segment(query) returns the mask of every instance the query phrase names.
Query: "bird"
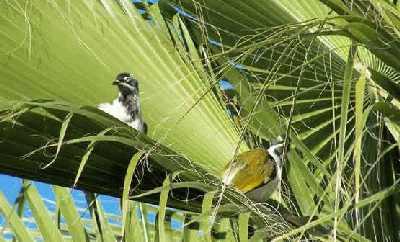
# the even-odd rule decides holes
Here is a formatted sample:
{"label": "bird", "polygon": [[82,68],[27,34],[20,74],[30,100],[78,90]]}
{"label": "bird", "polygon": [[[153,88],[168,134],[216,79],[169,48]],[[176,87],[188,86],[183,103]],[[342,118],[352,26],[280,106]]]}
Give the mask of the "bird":
{"label": "bird", "polygon": [[123,72],[118,74],[112,84],[117,86],[119,92],[117,98],[111,103],[103,103],[98,105],[98,108],[104,112],[107,113],[125,123],[131,127],[142,133],[147,134],[147,124],[143,120],[140,101],[139,90],[139,83],[137,79],[135,79],[133,75],[127,72]]}
{"label": "bird", "polygon": [[263,202],[280,186],[282,178],[283,156],[284,145],[280,135],[267,149],[261,148],[257,148],[246,151],[240,154],[231,162],[226,166],[222,174],[222,182],[227,186],[232,186],[238,189],[251,199],[258,202]]}

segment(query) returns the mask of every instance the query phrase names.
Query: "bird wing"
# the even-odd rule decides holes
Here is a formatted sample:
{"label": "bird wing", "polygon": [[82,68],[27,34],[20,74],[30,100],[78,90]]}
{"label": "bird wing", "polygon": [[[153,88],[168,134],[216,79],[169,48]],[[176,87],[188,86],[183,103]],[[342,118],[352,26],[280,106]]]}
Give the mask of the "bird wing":
{"label": "bird wing", "polygon": [[231,185],[236,176],[246,165],[245,163],[239,163],[234,161],[234,162],[225,169],[222,180],[224,184],[229,185]]}

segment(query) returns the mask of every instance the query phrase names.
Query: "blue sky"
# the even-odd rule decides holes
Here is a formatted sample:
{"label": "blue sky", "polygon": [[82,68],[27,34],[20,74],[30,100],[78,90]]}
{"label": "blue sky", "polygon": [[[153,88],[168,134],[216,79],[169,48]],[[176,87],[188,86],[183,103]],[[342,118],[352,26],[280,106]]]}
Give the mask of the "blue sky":
{"label": "blue sky", "polygon": [[21,186],[21,179],[5,175],[0,174],[0,190],[4,193],[7,198],[11,203],[14,202],[16,198],[18,193]]}
{"label": "blue sky", "polygon": [[[4,193],[8,200],[11,205],[13,205],[21,187],[22,183],[22,179],[15,177],[0,174],[0,191]],[[41,182],[34,182],[39,192],[42,197],[47,208],[51,211],[55,211],[55,198],[52,190],[51,185],[46,184]],[[106,213],[120,215],[121,213],[119,199],[109,196],[103,195],[99,195],[98,198],[100,200],[104,210]],[[88,209],[86,203],[84,195],[81,191],[77,190],[72,190],[72,197],[74,198],[75,204],[78,208],[82,208],[80,211],[81,217],[90,218],[90,214]],[[182,230],[183,223],[175,219],[171,219],[171,227],[176,230]],[[156,213],[148,213],[147,221],[154,224]],[[26,207],[24,213],[25,217],[30,217],[32,212]],[[25,226],[35,229],[36,225],[31,223],[25,222]],[[0,225],[4,224],[4,218],[0,215]],[[119,221],[109,220],[110,222],[115,224],[119,224]],[[11,239],[10,234],[6,234],[4,238]],[[140,215],[138,212],[138,218]]]}
{"label": "blue sky", "polygon": [[[15,200],[20,190],[22,183],[22,179],[6,175],[0,174],[0,191],[4,193],[12,207],[15,202]],[[55,198],[51,186],[47,184],[39,182],[34,182],[39,192],[42,197],[45,204],[49,211],[54,211],[56,206],[55,205]],[[97,197],[101,202],[104,210],[106,213],[117,214],[121,214],[119,203],[119,199],[108,196],[101,195]],[[86,201],[84,195],[81,191],[77,190],[73,190],[72,193],[75,203],[79,210],[81,217],[90,218],[90,213],[87,208]],[[31,217],[32,215],[28,205],[26,206],[24,212],[24,217]],[[36,224],[31,222],[25,221],[24,223],[27,227],[32,229],[36,229]],[[12,234],[8,233],[4,233],[4,238],[8,239],[12,239]],[[5,221],[0,212],[0,226],[4,224]],[[119,224],[118,221],[113,220],[109,220],[110,223]],[[155,219],[149,216],[149,221],[154,223]],[[180,227],[176,226],[175,228],[177,229]]]}
{"label": "blue sky", "polygon": [[[10,204],[14,203],[16,198],[18,195],[22,182],[23,181],[19,178],[6,175],[0,174],[0,190],[7,198]],[[44,200],[46,205],[49,210],[54,210],[54,203],[49,202],[55,200],[53,192],[51,186],[47,184],[39,182],[34,182]],[[116,198],[104,195],[100,195],[99,198],[101,202],[106,213],[120,214],[119,200]],[[85,208],[86,204],[84,196],[82,192],[78,190],[73,190],[72,195],[78,207]]]}

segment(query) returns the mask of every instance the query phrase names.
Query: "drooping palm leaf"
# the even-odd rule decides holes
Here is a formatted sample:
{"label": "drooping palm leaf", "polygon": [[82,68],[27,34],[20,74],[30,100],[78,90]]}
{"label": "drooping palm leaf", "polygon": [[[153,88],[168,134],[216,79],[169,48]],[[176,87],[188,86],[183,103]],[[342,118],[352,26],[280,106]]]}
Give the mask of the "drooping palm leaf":
{"label": "drooping palm leaf", "polygon": [[[304,148],[299,158],[289,157],[290,166],[288,180],[297,197],[297,202],[304,205],[301,211],[308,213],[319,210],[312,205],[325,206],[321,210],[329,209],[332,199],[316,201],[314,194],[321,197],[330,196],[335,179],[330,170],[338,164],[343,162],[347,164],[349,178],[336,178],[348,184],[353,173],[349,159],[353,148],[354,114],[350,106],[348,122],[339,123],[340,117],[340,110],[347,107],[340,104],[341,100],[347,49],[352,38],[359,42],[344,25],[347,20],[358,21],[344,16],[339,16],[317,1],[299,1],[295,3],[289,3],[285,1],[254,2],[198,1],[169,1],[193,15],[189,18],[196,29],[202,29],[204,35],[197,38],[198,44],[207,45],[208,38],[220,42],[217,48],[215,59],[222,55],[227,56],[236,63],[244,64],[239,67],[247,76],[229,73],[229,79],[236,84],[236,89],[241,90],[242,83],[249,80],[252,90],[253,100],[241,94],[241,102],[253,104],[261,97],[270,101],[282,115],[292,121],[291,125],[311,151],[311,157]],[[395,71],[380,67],[368,84],[373,86],[377,84],[392,96],[396,98],[397,84],[386,76],[376,79],[377,75],[386,74],[396,76]],[[375,49],[370,52],[366,49],[374,47],[364,42],[364,46],[354,67],[359,71],[358,62],[370,63],[371,52],[380,51]],[[337,134],[347,126],[347,132],[342,140],[345,161],[336,159],[334,154],[338,151]],[[351,79],[350,105],[354,103],[354,98],[365,93],[353,93],[356,75]],[[343,188],[349,202],[353,200],[351,185]],[[374,95],[369,89],[365,89],[367,100],[362,106],[370,104],[370,97]],[[224,60],[221,66],[221,75],[227,75],[225,69],[230,69]],[[306,162],[308,167],[299,168],[298,162]],[[271,113],[267,108],[256,111],[255,116],[264,111]],[[362,172],[364,178],[373,176],[369,173]],[[397,37],[392,34],[391,41],[397,42]],[[389,53],[395,46],[382,50]],[[361,127],[364,131],[370,132],[370,127]],[[362,184],[368,190],[369,181]],[[342,5],[351,9],[352,3]],[[295,176],[293,161],[297,162]],[[377,18],[365,19],[373,23]],[[339,5],[341,1],[330,1]],[[383,60],[388,66],[392,62]],[[389,185],[380,183],[381,188]],[[278,12],[281,18],[274,18]],[[392,15],[396,11],[391,7]],[[375,61],[381,66],[382,61]],[[377,89],[378,96],[382,89]],[[256,129],[256,134],[263,133]],[[310,181],[317,181],[312,186]],[[379,146],[381,139],[375,143]],[[265,119],[264,123],[272,124]],[[368,158],[364,158],[364,166]],[[329,25],[334,26],[333,32]],[[287,24],[293,24],[291,29]],[[373,165],[378,167],[380,162]],[[375,69],[379,65],[371,66]]]}
{"label": "drooping palm leaf", "polygon": [[[0,50],[2,67],[0,85],[2,99],[41,98],[61,99],[73,103],[95,105],[112,100],[116,95],[116,91],[110,84],[118,72],[126,71],[134,73],[141,85],[143,110],[146,122],[149,124],[150,136],[204,165],[218,174],[233,155],[238,137],[224,111],[212,94],[199,97],[208,87],[208,83],[202,79],[194,67],[186,64],[179,55],[169,37],[162,20],[149,22],[142,18],[126,0],[118,4],[113,0],[73,3],[16,1],[15,3],[2,2],[2,45]],[[157,6],[153,5],[151,10],[157,15]],[[189,149],[186,144],[191,144]]]}
{"label": "drooping palm leaf", "polygon": [[[245,132],[247,128],[256,135],[267,138],[284,133],[289,127],[293,149],[288,153],[286,197],[282,200],[290,210],[295,211],[299,206],[302,215],[318,215],[320,219],[285,234],[280,237],[301,236],[317,225],[323,225],[329,231],[334,218],[339,218],[340,224],[334,228],[340,238],[364,239],[357,231],[369,231],[369,225],[382,229],[386,222],[380,222],[379,215],[369,223],[365,223],[364,219],[369,219],[371,213],[363,213],[362,230],[357,227],[350,228],[353,202],[351,183],[353,173],[350,160],[354,140],[352,127],[355,119],[350,105],[349,122],[340,122],[340,109],[347,109],[350,102],[341,100],[346,59],[345,51],[348,46],[338,48],[337,44],[350,43],[347,39],[325,36],[344,33],[341,27],[334,33],[326,29],[327,18],[331,14],[328,7],[321,5],[316,6],[317,11],[301,11],[296,4],[286,7],[287,1],[251,2],[202,1],[195,4],[191,1],[182,1],[192,14],[201,13],[196,17],[207,20],[189,32],[176,16],[169,26],[170,36],[156,8],[151,7],[149,12],[155,21],[148,23],[128,8],[128,3],[123,1],[118,5],[108,1],[99,1],[103,4],[80,4],[59,6],[53,2],[49,5],[43,4],[43,9],[29,2],[22,1],[14,6],[4,3],[11,12],[19,12],[19,18],[8,22],[10,27],[19,21],[27,26],[27,33],[40,32],[46,41],[57,44],[60,40],[58,34],[62,32],[69,37],[68,44],[87,51],[74,53],[88,61],[88,68],[78,73],[84,74],[94,88],[102,77],[91,78],[89,65],[98,66],[112,78],[111,73],[119,66],[124,66],[114,60],[120,60],[127,65],[133,63],[132,69],[139,78],[145,80],[143,89],[153,91],[143,105],[157,109],[147,111],[147,119],[152,127],[156,127],[151,136],[188,157],[216,175],[233,155],[240,136],[233,130],[233,125],[217,102],[218,94],[213,87],[220,77],[230,76],[240,94],[243,120],[249,121],[249,127],[239,127],[238,131]],[[71,126],[76,115],[68,116],[68,110],[50,112],[56,127],[52,132],[51,154],[59,153],[57,159],[51,158],[46,160],[52,162],[47,169],[59,164],[68,143],[69,127],[83,145],[75,144],[80,150],[78,161],[84,160],[90,149],[86,144],[94,141],[103,142],[105,138],[97,134],[110,126],[103,118],[94,138],[82,138],[86,133]],[[366,127],[358,127],[358,133],[362,129],[370,133],[363,145],[363,162],[375,160],[372,170],[361,168],[361,176],[366,180],[361,186],[372,183],[370,173],[380,175],[382,160],[391,160],[385,151],[382,117],[372,114]],[[63,64],[48,64],[45,72],[39,68],[47,60],[38,58],[40,54],[35,55],[29,43],[46,44],[37,41],[27,41],[28,45],[5,52],[9,57],[5,63],[19,63],[10,69],[2,68],[6,78],[14,77],[20,80],[23,75],[11,69],[23,65],[29,70],[30,65],[23,61],[26,57],[37,58],[36,83],[41,73],[58,73],[63,77],[72,71],[59,72],[66,66],[74,67],[67,58],[71,53],[47,50],[50,57],[59,52]],[[370,191],[366,185],[362,199],[377,191],[377,196],[363,200],[353,207],[371,205],[371,210],[384,209],[382,200],[394,192],[397,179],[382,181]],[[243,202],[244,197],[228,190],[225,198],[236,204],[244,204],[244,211],[253,210],[252,220],[261,219],[261,224],[268,224],[269,211],[258,210],[250,203]],[[338,212],[333,210],[334,184],[343,179],[343,204]],[[99,102],[87,91],[88,96],[72,98],[75,93],[68,91],[59,95],[70,102],[95,104]],[[157,187],[135,198],[153,198],[153,202],[158,201],[158,194],[164,190],[164,205],[166,188],[160,185],[164,178],[164,174],[157,184],[146,184]],[[30,83],[22,82],[12,87],[4,84],[5,97],[19,97],[27,92],[20,91]],[[59,93],[46,93],[54,88],[36,88],[31,84],[33,92],[25,97],[56,97]],[[284,233],[289,227],[276,229],[257,230],[256,235],[262,237]],[[96,160],[96,145],[78,179],[78,187],[90,167],[91,157]],[[344,177],[335,178],[332,174],[337,163],[347,164]],[[34,10],[38,12],[44,10],[59,10],[41,18],[25,18]],[[146,147],[155,145],[145,137],[139,137],[139,143],[126,142],[132,146]],[[208,36],[223,43],[218,48],[208,49]],[[341,131],[341,161],[336,156],[339,130],[348,130],[345,134]],[[67,26],[54,34],[39,31],[46,27]],[[121,48],[130,53],[132,49],[140,60],[131,60],[122,54]],[[163,159],[162,170],[174,171],[175,165]],[[393,86],[393,81],[385,79],[379,85],[395,96],[387,86]],[[224,130],[224,138],[213,139],[209,134],[214,131]],[[320,19],[299,24],[295,22],[306,20],[316,13],[321,13]],[[210,124],[214,127],[203,129],[194,135],[187,137],[192,128],[206,127]],[[40,21],[52,15],[62,17],[62,21]],[[158,238],[163,237],[164,226],[159,223],[156,229]],[[388,117],[391,132],[395,134],[397,123]],[[334,19],[328,23],[338,27],[347,25]],[[347,95],[352,101],[357,95],[347,87]],[[318,1],[302,1],[305,9]],[[387,186],[391,192],[381,196],[379,191]],[[19,55],[19,62],[14,62],[19,49],[27,52]],[[157,93],[162,93],[163,100],[154,102]],[[344,35],[361,40],[353,33],[356,26],[352,24],[353,35]],[[198,183],[190,183],[191,188],[205,186]],[[202,64],[197,51],[205,56],[205,60]],[[91,18],[83,14],[84,10],[90,10]],[[95,42],[96,36],[104,37],[103,41]],[[240,71],[233,67],[236,63],[241,63]],[[387,231],[395,232],[395,227],[387,226]],[[207,183],[203,177],[195,176],[197,180]],[[183,91],[182,100],[174,97]],[[190,167],[189,171],[200,171],[200,168]],[[98,32],[97,26],[102,26],[104,33]],[[200,120],[204,122],[195,127],[194,122]],[[49,85],[58,78],[52,75]],[[36,35],[28,34],[28,39],[33,40]],[[168,89],[161,89],[159,85],[172,87]],[[158,122],[160,115],[164,115],[162,123]],[[204,31],[200,35],[195,33],[197,29]],[[208,118],[203,119],[199,116],[206,113]],[[17,109],[26,114],[25,107]],[[220,145],[214,145],[212,141],[218,140]],[[195,41],[190,43],[190,33]],[[119,43],[118,48],[109,43]],[[379,118],[380,122],[374,122],[374,118]],[[92,19],[99,20],[93,25]],[[201,67],[204,62],[208,69]],[[176,44],[172,46],[171,37]],[[156,69],[150,63],[157,64]],[[379,146],[379,150],[370,149]]]}
{"label": "drooping palm leaf", "polygon": [[[136,172],[131,187],[138,191],[146,191],[161,185],[164,177],[170,172],[187,170],[193,172],[194,177],[198,171],[202,176],[206,176],[206,172],[188,160],[165,147],[138,133],[117,120],[95,109],[88,107],[80,108],[48,101],[24,103],[14,102],[7,109],[3,109],[1,126],[3,139],[1,153],[2,159],[10,161],[1,163],[1,171],[9,174],[69,187],[74,185],[82,158],[87,151],[89,142],[95,142],[94,148],[85,164],[77,182],[76,187],[94,192],[116,196],[121,196],[123,189],[123,179],[130,159],[137,150],[142,150],[146,152],[146,158],[141,160],[140,166],[136,167]],[[64,139],[60,141],[60,126],[66,127]],[[186,178],[192,176],[184,172],[179,176]],[[12,113],[8,112],[19,105],[20,109]],[[157,196],[149,200],[155,202],[159,201]],[[67,119],[68,125],[64,117],[72,115],[72,119]],[[110,129],[106,134],[100,134],[103,130]],[[20,149],[14,148],[17,143]],[[190,207],[195,208],[193,202]],[[149,168],[152,172],[148,173]]]}

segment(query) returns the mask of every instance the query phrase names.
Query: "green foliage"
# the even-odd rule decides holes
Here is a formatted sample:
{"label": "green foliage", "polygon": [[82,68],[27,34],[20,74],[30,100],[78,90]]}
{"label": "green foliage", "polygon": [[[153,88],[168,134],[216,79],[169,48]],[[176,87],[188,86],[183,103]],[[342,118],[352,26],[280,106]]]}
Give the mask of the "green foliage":
{"label": "green foliage", "polygon": [[[38,230],[27,229],[4,197],[0,197],[0,210],[7,222],[2,231],[11,231],[19,240],[28,241],[38,235],[47,241],[69,240],[68,234],[76,241],[113,241],[121,239],[147,241],[205,241],[316,240],[397,241],[399,235],[398,190],[400,119],[399,87],[400,73],[400,15],[398,7],[389,1],[377,0],[366,1],[310,0],[289,1],[161,0],[160,4],[135,4],[147,12],[142,17],[128,0],[77,1],[0,1],[0,40],[0,97],[3,101],[0,108],[0,172],[67,187],[74,187],[85,190],[91,217],[90,221],[80,218],[67,188],[54,187],[59,215],[52,214],[45,207],[33,185],[25,184],[23,194],[32,211]],[[250,148],[259,147],[280,135],[284,137],[286,158],[282,186],[263,204],[256,204],[236,189],[222,185],[219,177],[224,167],[239,153]],[[138,133],[117,120],[97,110],[94,106],[113,99],[110,83],[115,74],[122,71],[132,71],[140,82],[144,116],[150,128],[149,137]],[[121,226],[111,225],[94,193],[122,197]],[[221,78],[228,78],[235,88],[228,100],[217,84]],[[182,230],[173,230],[169,223],[174,216],[185,225]],[[178,6],[193,17],[180,18],[170,6]],[[227,115],[228,101],[234,102],[238,114]],[[157,214],[155,225],[147,222],[148,211]],[[65,222],[56,227],[56,216],[65,218]],[[129,199],[159,205],[153,207]]]}

